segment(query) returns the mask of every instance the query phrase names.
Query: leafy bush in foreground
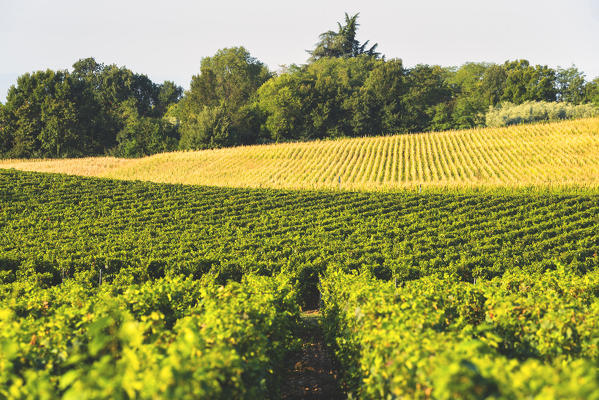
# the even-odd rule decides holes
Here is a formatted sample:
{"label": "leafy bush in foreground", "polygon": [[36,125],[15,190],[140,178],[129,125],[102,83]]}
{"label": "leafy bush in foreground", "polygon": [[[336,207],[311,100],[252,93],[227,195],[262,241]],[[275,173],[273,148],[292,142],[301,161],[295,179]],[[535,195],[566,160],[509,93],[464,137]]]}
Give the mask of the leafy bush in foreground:
{"label": "leafy bush in foreground", "polygon": [[299,310],[293,289],[284,278],[246,277],[241,284],[235,283],[223,287],[206,280],[202,282],[179,278],[158,280],[141,286],[119,287],[109,284],[97,289],[73,280],[49,289],[40,289],[28,283],[15,283],[2,286],[0,305],[0,397],[24,397],[77,399],[88,398],[263,398],[276,395],[281,382],[275,373],[281,366],[285,355],[296,346],[290,330],[297,324]]}
{"label": "leafy bush in foreground", "polygon": [[360,398],[522,398],[599,398],[599,350],[599,273],[594,272],[581,277],[559,270],[536,276],[515,272],[494,280],[471,283],[454,281],[450,278],[427,277],[396,287],[364,275],[352,275],[331,271],[323,281],[324,318],[327,340],[335,351],[344,373],[344,381],[350,391]]}

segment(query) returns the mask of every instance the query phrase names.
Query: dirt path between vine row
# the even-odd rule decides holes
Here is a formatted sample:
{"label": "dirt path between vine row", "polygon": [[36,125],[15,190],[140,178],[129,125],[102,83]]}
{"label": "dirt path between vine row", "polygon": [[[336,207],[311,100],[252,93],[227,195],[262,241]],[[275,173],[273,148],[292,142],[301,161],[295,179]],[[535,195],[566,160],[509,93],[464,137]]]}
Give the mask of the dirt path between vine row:
{"label": "dirt path between vine row", "polygon": [[301,350],[291,355],[288,360],[287,380],[283,388],[282,398],[287,400],[296,399],[329,399],[334,400],[346,398],[337,383],[337,372],[325,345],[321,329],[318,323],[320,316],[318,309],[302,313],[302,319],[303,325],[298,333],[303,342]]}

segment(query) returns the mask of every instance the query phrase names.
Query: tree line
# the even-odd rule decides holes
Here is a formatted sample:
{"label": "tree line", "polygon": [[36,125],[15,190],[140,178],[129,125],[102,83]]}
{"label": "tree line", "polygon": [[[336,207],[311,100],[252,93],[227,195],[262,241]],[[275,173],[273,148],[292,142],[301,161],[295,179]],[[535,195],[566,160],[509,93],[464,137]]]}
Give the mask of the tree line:
{"label": "tree line", "polygon": [[532,65],[526,60],[511,60],[502,64],[469,62],[458,68],[420,64],[410,68],[405,67],[401,59],[387,59],[376,50],[377,44],[357,41],[358,15],[346,15],[336,29],[321,34],[306,64],[285,66],[278,72],[271,71],[243,47],[222,48],[214,56],[202,58],[199,75],[193,75],[188,92],[170,81],[159,84],[124,67],[102,64],[91,58],[81,59],[74,64],[71,71],[39,71],[22,75],[10,89],[5,104],[0,104],[0,156],[15,158],[48,157],[72,157],[106,154],[124,157],[132,157],[179,149],[201,149],[282,141],[377,135],[467,128],[485,125],[485,117],[490,108],[506,103],[519,104],[536,101],[599,105],[599,77],[589,82],[576,67],[554,69],[543,65]]}

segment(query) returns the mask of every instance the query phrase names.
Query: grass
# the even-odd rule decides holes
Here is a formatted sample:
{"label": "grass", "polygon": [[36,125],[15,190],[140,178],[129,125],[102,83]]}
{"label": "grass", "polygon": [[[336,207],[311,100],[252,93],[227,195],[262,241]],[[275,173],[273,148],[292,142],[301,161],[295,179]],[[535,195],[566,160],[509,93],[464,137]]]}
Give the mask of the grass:
{"label": "grass", "polygon": [[215,186],[314,189],[370,190],[380,191],[411,188],[508,188],[539,187],[550,188],[599,186],[599,117],[579,120],[508,127],[332,140],[301,143],[288,143],[196,151],[164,153],[138,159],[122,159],[106,157],[59,160],[0,160],[0,168],[14,168],[23,170],[157,182]]}

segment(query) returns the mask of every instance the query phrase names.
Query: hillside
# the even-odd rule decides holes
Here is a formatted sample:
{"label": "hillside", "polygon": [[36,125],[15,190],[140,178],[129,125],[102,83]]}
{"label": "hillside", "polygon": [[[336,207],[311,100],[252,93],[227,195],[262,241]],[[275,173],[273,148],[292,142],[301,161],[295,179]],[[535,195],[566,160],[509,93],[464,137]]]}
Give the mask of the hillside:
{"label": "hillside", "polygon": [[[0,170],[0,397],[17,398],[167,398],[254,399],[341,398],[337,385],[353,398],[473,398],[472,393],[486,393],[488,398],[591,399],[599,392],[597,339],[599,335],[599,194],[490,190],[476,193],[445,191],[380,193],[223,188],[159,184]],[[301,313],[319,305],[318,312]],[[331,358],[339,372],[331,371]]]}
{"label": "hillside", "polygon": [[187,152],[166,153],[138,159],[123,159],[108,157],[60,160],[0,160],[0,167],[43,172],[52,172],[130,180],[144,180],[156,182],[239,187],[302,188],[310,189],[327,188],[378,190],[423,186],[428,187],[560,186],[567,185],[598,186],[599,182],[599,118],[544,124],[524,125],[505,128],[494,128],[321,141],[302,143],[290,143]]}

